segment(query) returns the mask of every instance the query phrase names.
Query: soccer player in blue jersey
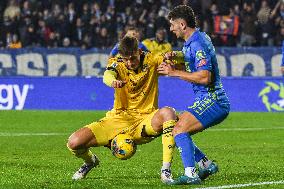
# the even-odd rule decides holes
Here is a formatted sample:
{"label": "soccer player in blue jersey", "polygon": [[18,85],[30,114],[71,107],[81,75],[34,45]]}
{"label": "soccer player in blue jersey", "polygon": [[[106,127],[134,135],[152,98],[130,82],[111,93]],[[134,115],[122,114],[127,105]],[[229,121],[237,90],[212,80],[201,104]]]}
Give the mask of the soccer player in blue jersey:
{"label": "soccer player in blue jersey", "polygon": [[[221,83],[217,61],[215,51],[210,38],[203,32],[199,31],[196,27],[195,15],[191,7],[184,5],[180,5],[171,10],[168,16],[170,23],[170,29],[177,37],[185,40],[182,52],[175,52],[167,53],[168,60],[175,56],[183,56],[186,70],[177,70],[170,64],[163,63],[158,68],[159,73],[178,78],[192,83],[193,90],[195,94],[195,102],[188,107],[187,110],[179,115],[179,120],[176,124],[173,130],[173,133],[176,144],[180,152],[185,171],[184,175],[180,177],[170,184],[199,184],[204,179],[218,171],[218,167],[217,164],[208,159],[203,152],[200,151],[192,141],[191,135],[202,131],[223,121],[228,116],[230,109],[230,103]],[[200,170],[196,170],[195,165],[196,161]]]}
{"label": "soccer player in blue jersey", "polygon": [[[125,36],[128,36],[138,38],[136,39],[140,40],[140,33],[138,28],[134,27],[129,27],[126,32]],[[118,53],[118,49],[119,43],[117,43],[113,48],[111,51],[110,56],[110,58],[115,57]],[[147,52],[149,51],[145,45],[141,42],[139,42],[138,46],[142,51]]]}

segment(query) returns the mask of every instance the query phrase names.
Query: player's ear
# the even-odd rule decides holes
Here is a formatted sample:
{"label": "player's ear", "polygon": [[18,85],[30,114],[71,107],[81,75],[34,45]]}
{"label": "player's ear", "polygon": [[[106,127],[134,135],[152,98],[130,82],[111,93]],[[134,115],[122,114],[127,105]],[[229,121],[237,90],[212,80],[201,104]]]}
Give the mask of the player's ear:
{"label": "player's ear", "polygon": [[181,22],[181,27],[184,31],[186,29],[186,25],[185,22]]}

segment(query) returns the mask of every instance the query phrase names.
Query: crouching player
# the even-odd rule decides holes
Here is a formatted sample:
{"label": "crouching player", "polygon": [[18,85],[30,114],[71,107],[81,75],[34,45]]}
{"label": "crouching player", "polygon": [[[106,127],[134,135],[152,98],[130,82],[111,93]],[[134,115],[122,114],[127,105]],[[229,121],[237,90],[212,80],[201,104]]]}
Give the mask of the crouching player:
{"label": "crouching player", "polygon": [[90,147],[107,146],[112,140],[116,136],[121,133],[129,134],[133,137],[136,144],[141,144],[149,142],[155,138],[162,134],[163,152],[163,162],[161,170],[161,180],[166,183],[172,181],[171,169],[171,163],[175,144],[172,134],[172,130],[176,122],[177,117],[175,112],[172,108],[166,107],[158,109],[158,73],[157,69],[159,64],[163,62],[163,56],[155,56],[151,53],[145,53],[138,49],[138,41],[135,37],[126,36],[120,41],[118,49],[121,56],[109,59],[109,63],[106,71],[105,71],[103,80],[105,84],[115,89],[114,101],[114,105],[112,110],[106,113],[105,117],[82,128],[72,134],[69,138],[67,145],[70,151],[77,157],[83,159],[84,163],[74,175],[72,179],[76,180],[84,178],[88,172],[99,164],[99,160],[97,156],[90,151]]}
{"label": "crouching player", "polygon": [[[169,64],[161,64],[158,68],[159,73],[178,78],[192,83],[193,90],[196,96],[194,103],[188,107],[188,109],[179,115],[179,119],[173,130],[173,133],[176,145],[180,151],[181,156],[185,170],[184,175],[175,180],[172,184],[197,184],[210,175],[215,173],[219,170],[217,164],[209,160],[204,153],[200,151],[192,141],[191,135],[202,131],[223,121],[228,116],[230,108],[230,104],[221,82],[219,72],[217,61],[214,48],[209,37],[204,33],[195,28],[196,26],[194,13],[190,6],[180,5],[175,8],[169,13],[170,29],[177,37],[185,40],[184,46],[181,52],[166,53],[169,59],[176,56],[184,56],[186,70],[176,70]],[[196,170],[195,166],[195,162],[198,162],[199,171]]]}

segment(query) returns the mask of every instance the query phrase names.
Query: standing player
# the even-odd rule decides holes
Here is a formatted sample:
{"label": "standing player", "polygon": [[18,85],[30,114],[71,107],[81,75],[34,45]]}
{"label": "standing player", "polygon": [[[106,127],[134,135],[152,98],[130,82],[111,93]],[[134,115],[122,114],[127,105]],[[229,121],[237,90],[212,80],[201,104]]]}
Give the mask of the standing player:
{"label": "standing player", "polygon": [[138,49],[138,40],[134,37],[125,36],[120,42],[118,49],[120,54],[120,57],[111,58],[106,71],[105,71],[103,80],[105,84],[115,89],[114,106],[112,110],[106,113],[106,116],[97,122],[94,122],[84,127],[72,134],[69,138],[67,146],[76,157],[83,159],[85,163],[80,168],[74,175],[73,179],[77,180],[85,177],[88,172],[99,164],[98,158],[90,151],[89,147],[108,146],[114,137],[121,133],[126,133],[132,136],[136,144],[141,144],[149,142],[162,133],[163,153],[163,163],[161,171],[161,180],[164,182],[171,182],[172,180],[170,169],[175,143],[172,134],[172,130],[176,122],[176,116],[175,112],[172,108],[166,107],[158,109],[158,74],[157,69],[158,65],[162,63],[164,57],[160,56],[155,56],[151,53],[145,53]]}
{"label": "standing player", "polygon": [[171,51],[172,51],[172,47],[170,43],[166,40],[166,36],[167,34],[165,29],[163,28],[158,28],[156,32],[156,37],[154,38],[146,39],[142,41],[142,45],[143,43],[149,51],[153,53],[165,53]]}
{"label": "standing player", "polygon": [[[134,27],[128,27],[126,30],[125,36],[128,36],[138,38],[136,39],[140,40],[140,33],[138,28]],[[113,48],[111,51],[110,55],[110,59],[111,58],[115,57],[118,53],[118,49],[119,43],[117,43]],[[143,43],[139,42],[138,46],[142,51],[147,52],[149,51],[145,45]]]}
{"label": "standing player", "polygon": [[[176,7],[169,13],[170,29],[177,37],[185,40],[184,46],[181,53],[172,52],[167,54],[169,58],[176,56],[183,55],[185,63],[186,71],[176,70],[169,64],[161,64],[158,68],[159,73],[185,80],[191,83],[196,97],[194,103],[188,107],[187,111],[184,111],[179,117],[179,119],[173,130],[174,139],[179,150],[185,170],[185,174],[177,179],[172,184],[197,184],[201,183],[201,179],[207,178],[208,176],[217,172],[218,168],[216,164],[208,159],[194,144],[192,140],[191,135],[202,131],[223,121],[228,116],[230,108],[230,103],[224,90],[221,83],[217,61],[214,48],[209,37],[204,33],[196,29],[195,15],[191,7],[185,5],[181,5]],[[195,161],[198,162],[199,167],[199,171],[198,173],[195,167]]]}

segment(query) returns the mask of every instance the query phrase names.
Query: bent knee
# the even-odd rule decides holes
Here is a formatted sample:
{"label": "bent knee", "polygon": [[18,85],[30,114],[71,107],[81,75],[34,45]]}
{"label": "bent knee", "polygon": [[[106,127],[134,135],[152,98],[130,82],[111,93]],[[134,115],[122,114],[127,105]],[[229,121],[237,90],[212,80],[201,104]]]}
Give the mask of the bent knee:
{"label": "bent knee", "polygon": [[168,106],[161,108],[160,110],[160,114],[164,119],[164,121],[176,119],[177,118],[175,109],[170,107],[166,107]]}
{"label": "bent knee", "polygon": [[67,143],[67,147],[73,150],[75,150],[79,148],[82,144],[80,142],[80,138],[76,136],[75,132],[74,134],[72,134],[69,138]]}

